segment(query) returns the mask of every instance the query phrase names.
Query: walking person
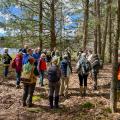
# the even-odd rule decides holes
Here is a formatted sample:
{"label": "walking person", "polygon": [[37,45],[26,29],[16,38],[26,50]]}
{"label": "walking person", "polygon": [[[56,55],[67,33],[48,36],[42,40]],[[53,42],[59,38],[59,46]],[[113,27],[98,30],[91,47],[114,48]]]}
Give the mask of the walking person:
{"label": "walking person", "polygon": [[87,80],[89,73],[90,69],[91,71],[91,66],[89,61],[88,61],[86,57],[86,53],[82,53],[80,58],[78,62],[77,63],[76,67],[78,74],[80,85],[80,92],[82,96],[85,96],[86,95],[87,85]]}
{"label": "walking person", "polygon": [[24,86],[23,97],[23,107],[28,105],[28,107],[32,107],[33,106],[32,99],[35,88],[37,78],[36,77],[34,73],[34,68],[35,68],[34,64],[35,60],[33,57],[31,57],[28,59],[28,63],[24,64],[23,69],[23,70],[21,78],[22,81]]}
{"label": "walking person", "polygon": [[[48,70],[48,74],[49,86],[49,102],[51,110],[53,107],[53,101],[54,101],[54,104],[55,108],[59,108],[59,96],[60,82],[61,72],[58,66],[57,65],[57,60],[55,57],[53,60],[52,58],[52,63]],[[54,100],[55,99],[55,102]]]}
{"label": "walking person", "polygon": [[61,82],[60,91],[60,95],[62,95],[66,97],[68,96],[68,92],[69,80],[70,75],[71,71],[70,67],[70,63],[69,59],[67,55],[64,55],[63,57],[63,61],[62,59],[60,67],[61,69]]}
{"label": "walking person", "polygon": [[4,53],[2,57],[2,62],[4,67],[4,71],[3,71],[5,79],[7,76],[8,76],[10,63],[12,61],[12,57],[8,54],[8,48],[4,48]]}
{"label": "walking person", "polygon": [[16,73],[16,88],[20,88],[21,72],[22,72],[22,60],[23,56],[22,52],[21,52],[17,53],[17,54],[15,58],[12,62],[12,67],[15,69]]}
{"label": "walking person", "polygon": [[40,58],[38,62],[38,70],[40,74],[40,79],[39,84],[42,86],[44,86],[43,79],[44,81],[45,72],[47,69],[46,61],[45,58],[46,60],[46,55],[43,53],[42,53]]}

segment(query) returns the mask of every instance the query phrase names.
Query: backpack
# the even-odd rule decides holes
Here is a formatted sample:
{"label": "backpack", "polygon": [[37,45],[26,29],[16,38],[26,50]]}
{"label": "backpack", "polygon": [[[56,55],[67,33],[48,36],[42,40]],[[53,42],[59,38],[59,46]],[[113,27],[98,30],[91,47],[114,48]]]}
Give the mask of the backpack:
{"label": "backpack", "polygon": [[82,62],[80,63],[81,67],[81,70],[82,74],[88,74],[91,68],[90,63],[87,59],[83,59],[79,62]]}
{"label": "backpack", "polygon": [[97,54],[93,55],[93,56],[91,60],[91,66],[93,69],[101,67],[100,66],[100,62],[99,58]]}
{"label": "backpack", "polygon": [[16,67],[16,63],[15,58],[14,60],[12,60],[11,66],[14,70]]}

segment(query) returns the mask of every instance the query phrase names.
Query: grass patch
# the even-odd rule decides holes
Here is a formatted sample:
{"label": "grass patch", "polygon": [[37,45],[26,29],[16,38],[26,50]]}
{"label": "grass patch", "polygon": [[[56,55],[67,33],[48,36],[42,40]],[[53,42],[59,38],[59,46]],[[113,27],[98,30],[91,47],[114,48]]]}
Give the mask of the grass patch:
{"label": "grass patch", "polygon": [[83,104],[82,107],[82,108],[86,108],[89,109],[94,108],[94,105],[91,103],[89,102],[87,102]]}
{"label": "grass patch", "polygon": [[106,111],[108,113],[112,113],[112,111],[110,107],[108,107],[103,110]]}
{"label": "grass patch", "polygon": [[38,101],[40,101],[41,100],[41,96],[39,95],[34,95],[32,98],[33,102]]}

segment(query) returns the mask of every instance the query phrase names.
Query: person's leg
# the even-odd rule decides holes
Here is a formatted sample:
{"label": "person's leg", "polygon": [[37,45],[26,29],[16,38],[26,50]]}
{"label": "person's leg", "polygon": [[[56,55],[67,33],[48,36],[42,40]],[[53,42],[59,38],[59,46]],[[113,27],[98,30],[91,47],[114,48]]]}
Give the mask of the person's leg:
{"label": "person's leg", "polygon": [[27,101],[29,87],[28,84],[24,84],[24,88],[23,97],[23,106],[26,106],[26,99]]}
{"label": "person's leg", "polygon": [[55,108],[59,108],[59,94],[60,86],[60,82],[56,82],[55,85]]}
{"label": "person's leg", "polygon": [[64,95],[64,90],[65,88],[64,87],[65,77],[62,76],[61,80],[60,91],[60,95]]}
{"label": "person's leg", "polygon": [[32,105],[32,99],[35,88],[35,84],[30,84],[29,87],[29,95],[27,103],[28,101],[28,107],[31,107]]}
{"label": "person's leg", "polygon": [[69,81],[69,77],[65,77],[65,96],[69,95],[68,94],[68,87]]}
{"label": "person's leg", "polygon": [[4,76],[7,77],[8,73],[9,66],[5,66],[4,69]]}
{"label": "person's leg", "polygon": [[83,95],[83,76],[80,74],[78,74],[80,87],[80,94]]}
{"label": "person's leg", "polygon": [[16,72],[16,87],[19,87],[20,83],[21,72]]}
{"label": "person's leg", "polygon": [[44,76],[44,71],[40,71],[40,82],[41,86],[44,86],[43,82]]}
{"label": "person's leg", "polygon": [[53,100],[54,88],[53,83],[49,82],[49,103],[51,110],[53,107]]}
{"label": "person's leg", "polygon": [[87,81],[88,75],[84,75],[83,77],[84,83],[84,97],[86,95],[87,85]]}

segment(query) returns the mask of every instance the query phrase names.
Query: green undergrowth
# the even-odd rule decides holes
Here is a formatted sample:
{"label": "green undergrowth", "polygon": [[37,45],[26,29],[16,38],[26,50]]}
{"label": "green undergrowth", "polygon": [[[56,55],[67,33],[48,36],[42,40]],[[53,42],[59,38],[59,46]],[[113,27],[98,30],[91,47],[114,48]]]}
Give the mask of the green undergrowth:
{"label": "green undergrowth", "polygon": [[84,103],[84,105],[83,103],[82,108],[91,109],[95,107],[92,103],[88,102]]}
{"label": "green undergrowth", "polygon": [[35,95],[32,97],[33,101],[33,102],[40,101],[41,100],[41,96],[39,95]]}

